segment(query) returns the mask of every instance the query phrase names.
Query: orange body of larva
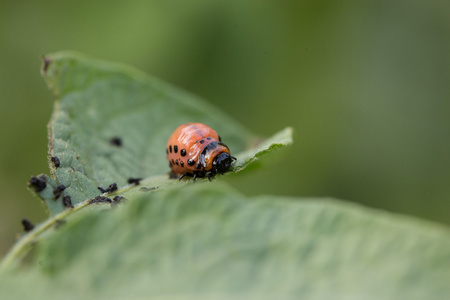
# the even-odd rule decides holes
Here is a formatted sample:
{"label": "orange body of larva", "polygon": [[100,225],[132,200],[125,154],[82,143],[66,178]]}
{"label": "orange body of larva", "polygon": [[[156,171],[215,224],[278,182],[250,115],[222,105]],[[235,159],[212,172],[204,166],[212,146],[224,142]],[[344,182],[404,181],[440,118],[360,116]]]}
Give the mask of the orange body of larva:
{"label": "orange body of larva", "polygon": [[208,174],[208,178],[218,173],[226,172],[231,164],[231,158],[230,151],[226,145],[222,143],[220,138],[216,131],[204,124],[200,123],[188,123],[180,126],[173,132],[168,141],[166,149],[167,158],[173,173],[181,176],[180,179],[186,175],[197,177],[203,177]]}

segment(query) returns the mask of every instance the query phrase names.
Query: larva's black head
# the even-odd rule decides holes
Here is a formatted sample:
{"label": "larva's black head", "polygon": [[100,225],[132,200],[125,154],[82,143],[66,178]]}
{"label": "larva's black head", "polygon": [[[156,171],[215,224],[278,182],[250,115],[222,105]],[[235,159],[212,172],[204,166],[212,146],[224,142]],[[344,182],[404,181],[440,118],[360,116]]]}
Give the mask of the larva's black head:
{"label": "larva's black head", "polygon": [[229,153],[223,152],[222,152],[215,157],[212,163],[212,172],[216,174],[219,173],[223,174],[224,173],[228,171],[230,167],[232,162],[232,158]]}

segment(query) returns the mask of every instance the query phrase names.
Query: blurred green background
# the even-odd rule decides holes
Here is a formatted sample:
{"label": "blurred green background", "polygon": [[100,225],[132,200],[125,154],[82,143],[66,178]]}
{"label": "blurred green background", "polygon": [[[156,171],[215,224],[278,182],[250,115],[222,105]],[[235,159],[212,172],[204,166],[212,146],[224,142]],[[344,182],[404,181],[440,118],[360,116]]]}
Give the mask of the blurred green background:
{"label": "blurred green background", "polygon": [[40,55],[61,50],[76,50],[98,58],[128,63],[213,102],[257,134],[268,136],[288,125],[295,128],[295,146],[270,156],[257,171],[227,177],[226,180],[246,194],[275,194],[313,197],[332,196],[370,206],[450,224],[450,2],[441,0],[337,1],[94,1],[4,1],[0,1],[0,94],[1,110],[0,185],[2,193],[0,205],[0,257],[4,255],[22,229],[20,220],[25,217],[36,223],[46,219],[44,207],[25,187],[32,174],[47,173],[47,123],[52,112],[53,98],[40,75]]}

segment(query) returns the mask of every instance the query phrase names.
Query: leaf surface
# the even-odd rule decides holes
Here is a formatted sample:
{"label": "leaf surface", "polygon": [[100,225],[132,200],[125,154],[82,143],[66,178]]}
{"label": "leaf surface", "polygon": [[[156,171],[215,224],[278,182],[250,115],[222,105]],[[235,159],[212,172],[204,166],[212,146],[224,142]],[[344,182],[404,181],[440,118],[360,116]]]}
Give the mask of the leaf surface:
{"label": "leaf surface", "polygon": [[[39,193],[53,216],[63,211],[62,197],[68,194],[75,205],[100,194],[98,187],[106,188],[113,183],[128,190],[127,178],[148,178],[146,184],[153,187],[161,183],[161,176],[167,177],[165,184],[170,184],[168,177],[169,170],[165,150],[168,138],[176,127],[186,122],[202,122],[217,130],[234,155],[240,159],[232,167],[232,171],[240,171],[259,156],[281,145],[286,145],[292,143],[291,130],[286,128],[283,136],[270,142],[262,140],[258,144],[258,138],[222,112],[205,101],[130,67],[115,63],[100,61],[70,52],[64,52],[49,55],[44,58],[43,76],[56,99],[54,111],[49,126],[49,163],[52,177],[47,177],[47,188]],[[55,200],[54,189],[63,184],[66,188],[59,198]],[[60,164],[56,168],[50,157],[58,157]],[[158,178],[155,183],[151,178]]]}
{"label": "leaf surface", "polygon": [[14,276],[3,276],[0,281],[0,290],[7,295],[25,298],[42,299],[64,296],[75,299],[80,297],[104,299],[113,295],[118,298],[137,299],[152,297],[159,299],[324,299],[444,299],[450,294],[450,233],[448,229],[412,218],[392,214],[330,199],[304,199],[270,196],[246,197],[220,182],[208,184],[192,185],[181,188],[168,188],[155,193],[142,193],[132,201],[125,202],[120,208],[103,212],[88,210],[73,216],[48,239],[39,244],[39,254],[29,270],[20,272]]}

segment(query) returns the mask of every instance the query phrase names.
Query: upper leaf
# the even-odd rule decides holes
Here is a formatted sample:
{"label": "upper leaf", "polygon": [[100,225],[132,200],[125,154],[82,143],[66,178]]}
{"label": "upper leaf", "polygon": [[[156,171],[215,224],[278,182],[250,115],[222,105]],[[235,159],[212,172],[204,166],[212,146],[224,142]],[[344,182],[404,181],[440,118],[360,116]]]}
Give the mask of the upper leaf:
{"label": "upper leaf", "polygon": [[[49,160],[52,178],[47,178],[47,188],[39,193],[44,200],[53,215],[65,209],[60,198],[55,201],[53,191],[59,185],[65,185],[64,195],[70,195],[73,205],[100,194],[98,187],[106,187],[115,182],[120,187],[126,186],[128,177],[145,178],[168,173],[169,169],[165,154],[167,139],[176,127],[183,123],[192,122],[202,122],[217,130],[234,155],[240,159],[232,170],[239,171],[246,164],[257,157],[253,155],[241,156],[240,152],[246,150],[254,154],[267,152],[271,144],[248,150],[252,146],[257,147],[255,136],[222,112],[206,102],[130,67],[114,63],[95,60],[78,54],[64,52],[45,56],[42,74],[56,98],[55,108],[49,126],[49,158],[58,157],[60,164],[58,168]],[[285,144],[292,142],[290,133],[287,141],[281,141]]]}

